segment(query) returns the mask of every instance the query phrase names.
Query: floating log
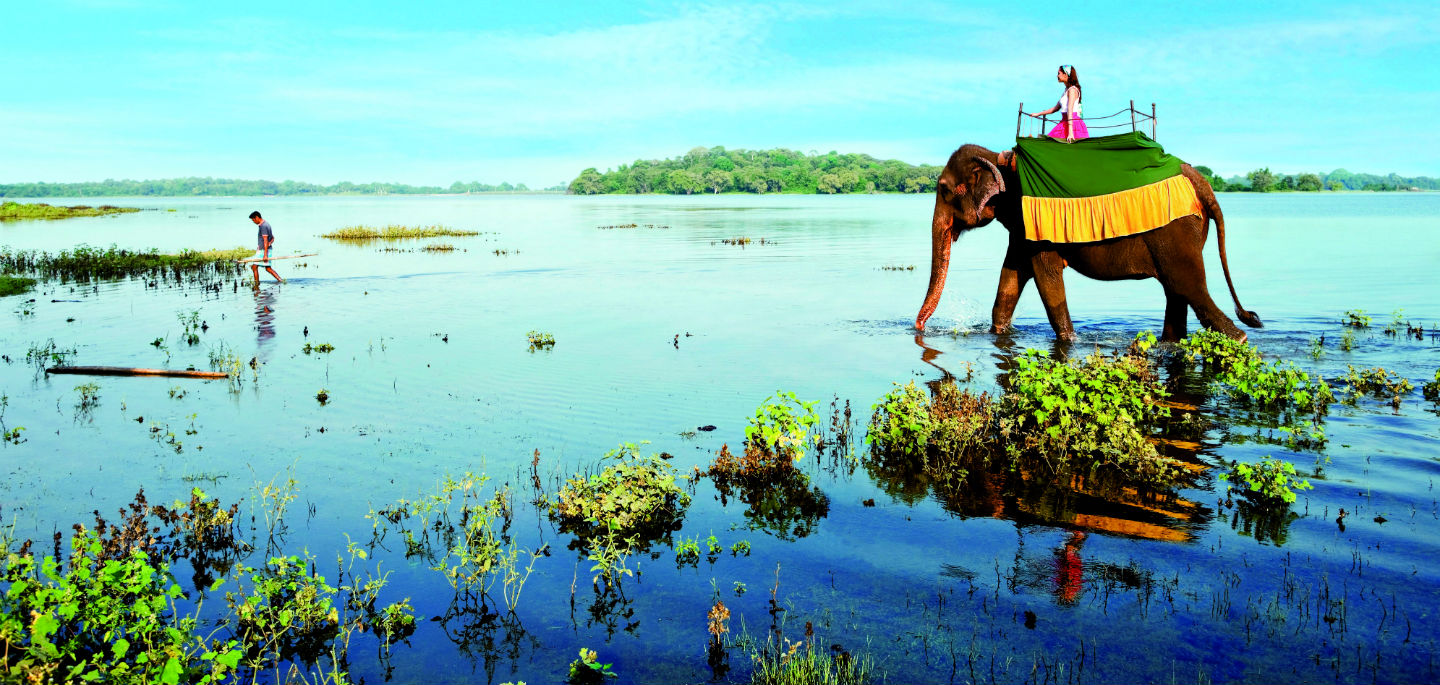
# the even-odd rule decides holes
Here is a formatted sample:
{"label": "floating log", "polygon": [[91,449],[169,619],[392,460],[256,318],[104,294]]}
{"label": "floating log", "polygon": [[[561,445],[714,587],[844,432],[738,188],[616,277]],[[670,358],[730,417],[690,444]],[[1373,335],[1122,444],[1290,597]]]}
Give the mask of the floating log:
{"label": "floating log", "polygon": [[[308,257],[318,256],[318,253],[311,253],[309,254],[290,255],[280,256],[273,256],[268,259],[272,261],[277,260],[290,259]],[[239,263],[261,262],[266,261],[263,257],[252,257],[236,260]]]}
{"label": "floating log", "polygon": [[59,366],[46,369],[47,374],[93,375],[112,376],[148,376],[213,379],[225,378],[229,375],[223,372],[170,369],[154,369],[107,366]]}

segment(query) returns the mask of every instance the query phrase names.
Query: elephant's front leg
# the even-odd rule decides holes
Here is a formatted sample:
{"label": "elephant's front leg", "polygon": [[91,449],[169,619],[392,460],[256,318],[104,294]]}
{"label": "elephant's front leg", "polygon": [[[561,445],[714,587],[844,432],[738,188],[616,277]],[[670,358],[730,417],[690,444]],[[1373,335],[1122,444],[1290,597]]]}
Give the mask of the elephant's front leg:
{"label": "elephant's front leg", "polygon": [[1031,261],[1033,276],[1048,318],[1057,337],[1063,340],[1072,340],[1076,338],[1068,308],[1062,274],[1066,264],[1063,258],[1054,252],[1042,252],[1035,254]]}
{"label": "elephant's front leg", "polygon": [[1033,277],[1028,258],[1020,254],[1020,248],[1012,242],[1007,252],[1002,268],[994,304],[992,308],[992,322],[991,333],[1004,333],[1010,330],[1014,312],[1019,298],[1029,280]]}

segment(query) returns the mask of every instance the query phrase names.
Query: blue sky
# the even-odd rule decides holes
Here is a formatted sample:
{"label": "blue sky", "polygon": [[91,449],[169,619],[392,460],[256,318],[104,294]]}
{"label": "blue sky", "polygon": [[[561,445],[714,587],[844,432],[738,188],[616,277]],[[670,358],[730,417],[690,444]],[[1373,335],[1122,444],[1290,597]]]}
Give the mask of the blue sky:
{"label": "blue sky", "polygon": [[1158,139],[1174,154],[1229,176],[1263,166],[1282,172],[1348,170],[1440,176],[1440,3],[1083,3],[799,3],[339,2],[52,0],[12,3],[3,10],[5,94],[0,100],[0,182],[213,176],[323,182],[376,180],[448,185],[451,181],[523,182],[535,188],[567,182],[585,167],[609,168],[638,159],[679,156],[696,145],[857,152],[916,163],[941,163],[962,142],[1001,147],[1012,144],[1017,102],[1034,112],[1057,99],[1056,64],[1076,64],[1085,92],[1085,113],[1092,117],[1122,109],[1130,98],[1159,106]]}

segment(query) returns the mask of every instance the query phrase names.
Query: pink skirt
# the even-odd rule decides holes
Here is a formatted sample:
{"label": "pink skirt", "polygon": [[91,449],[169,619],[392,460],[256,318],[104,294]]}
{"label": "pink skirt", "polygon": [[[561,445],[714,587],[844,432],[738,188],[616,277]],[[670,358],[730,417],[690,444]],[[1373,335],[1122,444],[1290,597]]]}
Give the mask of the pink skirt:
{"label": "pink skirt", "polygon": [[[1071,119],[1073,136],[1076,140],[1088,138],[1088,131],[1083,119],[1079,118]],[[1063,121],[1055,126],[1048,134],[1051,137],[1062,140],[1066,139],[1064,125]]]}

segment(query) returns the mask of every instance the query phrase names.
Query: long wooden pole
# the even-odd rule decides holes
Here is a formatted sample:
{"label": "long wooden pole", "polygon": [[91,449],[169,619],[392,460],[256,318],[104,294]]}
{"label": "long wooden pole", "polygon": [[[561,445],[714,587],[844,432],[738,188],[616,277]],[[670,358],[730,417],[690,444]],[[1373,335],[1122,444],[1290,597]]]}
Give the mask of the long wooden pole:
{"label": "long wooden pole", "polygon": [[194,370],[154,369],[106,366],[60,366],[46,369],[46,374],[92,375],[115,376],[148,376],[213,379],[226,378],[228,374],[221,372],[200,371]]}

